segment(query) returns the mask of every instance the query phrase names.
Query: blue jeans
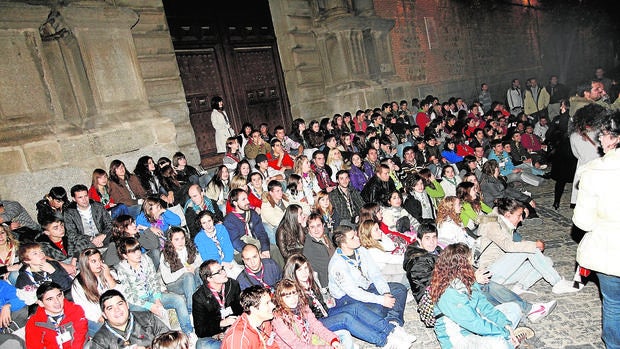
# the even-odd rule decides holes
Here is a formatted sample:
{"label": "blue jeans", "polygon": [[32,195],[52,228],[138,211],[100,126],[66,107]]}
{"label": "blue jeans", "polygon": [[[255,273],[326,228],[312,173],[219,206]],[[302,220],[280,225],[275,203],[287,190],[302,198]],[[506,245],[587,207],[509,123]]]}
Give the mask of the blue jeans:
{"label": "blue jeans", "polygon": [[350,299],[350,302],[343,305],[337,305],[329,310],[329,316],[319,319],[325,327],[332,331],[347,330],[353,336],[362,340],[380,347],[385,345],[387,341],[387,337],[395,326],[391,324],[381,315],[376,313],[369,308],[367,303],[360,302]]}
{"label": "blue jeans", "polygon": [[272,225],[265,223],[263,223],[264,228],[267,235],[269,239],[270,244],[272,245],[276,245],[276,227],[273,227]]}
{"label": "blue jeans", "polygon": [[215,339],[210,337],[206,337],[202,338],[199,338],[197,342],[196,343],[196,349],[219,349],[221,346],[221,341]]}
{"label": "blue jeans", "polygon": [[134,218],[135,219],[139,214],[141,210],[141,205],[130,205],[132,206],[127,206],[128,214]]}
{"label": "blue jeans", "polygon": [[620,277],[601,273],[597,273],[600,285],[600,290],[603,298],[602,309],[602,320],[603,326],[602,333],[602,337],[607,349],[620,349]]}
{"label": "blue jeans", "polygon": [[96,322],[89,320],[88,321],[88,336],[92,338],[101,327],[102,327],[103,323]]}
{"label": "blue jeans", "polygon": [[544,278],[549,284],[554,285],[562,279],[558,273],[553,267],[553,263],[551,259],[543,255],[539,250],[534,253],[509,252],[500,257],[488,268],[493,274],[493,281],[504,285],[518,283],[525,289],[529,288],[541,278]]}
{"label": "blue jeans", "polygon": [[184,296],[187,304],[188,313],[192,314],[192,298],[193,294],[196,290],[202,283],[198,274],[198,268],[194,274],[187,272],[183,274],[180,278],[173,282],[166,285],[166,287],[169,291],[179,295]]}
{"label": "blue jeans", "polygon": [[[175,309],[180,326],[183,332],[187,334],[193,332],[193,327],[192,327],[190,318],[184,298],[180,295],[168,292],[162,292],[160,300],[165,309]],[[130,303],[130,311],[149,311],[151,310]],[[152,297],[146,301],[153,302],[156,301]]]}
{"label": "blue jeans", "polygon": [[[389,282],[388,285],[389,285],[391,294],[397,300],[392,308],[387,308],[380,304],[370,303],[363,303],[371,310],[377,314],[384,317],[387,322],[396,322],[400,327],[405,323],[403,318],[407,295],[407,289],[402,284]],[[341,306],[355,302],[360,302],[346,295],[341,298],[336,300],[336,305]],[[379,294],[374,284],[371,284],[369,288],[365,291],[376,294]]]}
{"label": "blue jeans", "polygon": [[488,284],[480,285],[481,290],[484,295],[489,302],[494,306],[496,306],[504,303],[513,302],[519,305],[522,310],[523,314],[527,314],[531,311],[532,304],[524,300],[518,295],[499,283],[492,281],[491,280]]}

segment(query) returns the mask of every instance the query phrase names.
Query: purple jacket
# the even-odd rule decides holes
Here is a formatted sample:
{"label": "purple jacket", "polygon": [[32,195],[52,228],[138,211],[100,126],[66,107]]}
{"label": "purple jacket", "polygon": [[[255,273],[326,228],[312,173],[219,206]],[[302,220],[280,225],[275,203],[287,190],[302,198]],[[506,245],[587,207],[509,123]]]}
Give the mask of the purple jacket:
{"label": "purple jacket", "polygon": [[362,164],[364,171],[353,165],[350,170],[349,173],[351,181],[351,185],[356,189],[361,192],[369,179],[374,176],[372,168],[368,162],[364,161],[363,160]]}

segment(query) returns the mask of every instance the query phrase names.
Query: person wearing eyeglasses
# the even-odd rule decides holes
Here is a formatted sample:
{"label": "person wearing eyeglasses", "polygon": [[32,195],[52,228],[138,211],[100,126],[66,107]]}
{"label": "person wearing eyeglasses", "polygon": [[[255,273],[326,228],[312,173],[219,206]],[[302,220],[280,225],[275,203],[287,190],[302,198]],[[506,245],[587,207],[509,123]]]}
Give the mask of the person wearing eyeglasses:
{"label": "person wearing eyeglasses", "polygon": [[203,283],[193,295],[193,307],[192,312],[198,340],[196,344],[196,349],[216,349],[220,348],[224,333],[235,321],[243,312],[240,302],[240,296],[241,290],[239,284],[236,280],[229,278],[224,267],[213,258],[202,263],[199,269],[199,273]]}

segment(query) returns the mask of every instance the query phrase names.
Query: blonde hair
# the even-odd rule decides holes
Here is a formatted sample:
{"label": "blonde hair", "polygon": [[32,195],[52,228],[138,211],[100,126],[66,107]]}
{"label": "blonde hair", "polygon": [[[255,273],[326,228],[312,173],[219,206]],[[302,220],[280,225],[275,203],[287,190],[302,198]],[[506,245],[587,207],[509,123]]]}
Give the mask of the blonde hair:
{"label": "blonde hair", "polygon": [[[303,155],[299,156],[295,159],[294,164],[293,172],[303,177],[302,167],[304,162],[304,161],[308,161],[310,164],[310,162],[307,156]],[[313,180],[315,177],[314,173],[311,169],[308,174]]]}
{"label": "blonde hair", "polygon": [[337,148],[333,148],[329,150],[326,161],[326,164],[331,166],[335,160],[333,155],[337,152],[341,154],[341,166],[340,170],[348,170],[349,168],[348,164],[345,162],[341,151]]}
{"label": "blonde hair", "polygon": [[456,203],[460,201],[457,197],[453,196],[448,196],[440,201],[437,210],[437,214],[436,223],[438,227],[449,218],[450,219],[457,224],[461,224],[462,222],[459,214],[454,210]]}
{"label": "blonde hair", "polygon": [[231,190],[239,188],[243,189],[243,187],[245,187],[247,183],[247,179],[243,176],[239,174],[234,176],[231,178],[229,186]]}
{"label": "blonde hair", "polygon": [[371,248],[376,248],[384,252],[384,250],[380,242],[372,238],[372,231],[378,223],[373,220],[365,220],[358,228],[358,232],[360,239],[361,245],[366,248],[370,249]]}

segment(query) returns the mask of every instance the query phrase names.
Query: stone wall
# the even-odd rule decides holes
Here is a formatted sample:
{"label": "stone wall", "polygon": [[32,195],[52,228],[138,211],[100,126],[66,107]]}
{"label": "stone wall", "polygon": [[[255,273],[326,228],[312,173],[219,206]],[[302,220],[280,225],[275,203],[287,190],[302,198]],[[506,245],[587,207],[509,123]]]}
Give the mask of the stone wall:
{"label": "stone wall", "polygon": [[197,163],[198,158],[181,84],[161,2],[153,0],[117,1],[115,7],[105,2],[73,1],[62,7],[35,6],[17,1],[0,3],[0,164],[0,196],[4,199],[20,201],[29,212],[34,213],[34,203],[54,186],[59,185],[69,190],[73,184],[83,183],[90,187],[92,169],[97,168],[107,169],[111,159],[122,159],[132,171],[138,157],[147,154],[155,157],[170,156],[180,148],[188,154],[190,162]]}
{"label": "stone wall", "polygon": [[[336,0],[330,1],[308,0],[269,0],[293,115],[311,119],[363,108],[380,106],[384,101],[418,98],[431,94],[445,100],[452,96],[460,96],[469,101],[477,97],[481,82],[488,82],[493,97],[503,101],[505,92],[513,78],[524,80],[535,75],[544,85],[551,74],[559,75],[562,82],[575,83],[593,75],[594,68],[598,65],[613,67],[614,57],[611,41],[596,34],[591,26],[594,21],[575,21],[567,17],[568,26],[560,27],[557,20],[553,22],[552,13],[541,9],[537,0],[530,0],[525,8],[522,1],[414,0]],[[347,26],[357,21],[368,30],[389,30],[389,35],[378,41],[390,48],[379,55],[385,60],[377,63],[368,45],[359,52],[346,42],[357,42],[347,35],[354,32]],[[338,66],[338,75],[356,76],[345,84],[330,87],[331,66]],[[324,27],[334,39],[332,45],[344,48],[344,55],[322,49]],[[385,72],[393,68],[393,74],[373,75],[372,70]],[[331,6],[334,10],[321,13],[321,7]],[[574,30],[574,35],[560,35],[568,29]],[[368,73],[359,74],[360,67]],[[349,49],[355,54],[346,55]],[[367,60],[360,59],[360,54]]]}

